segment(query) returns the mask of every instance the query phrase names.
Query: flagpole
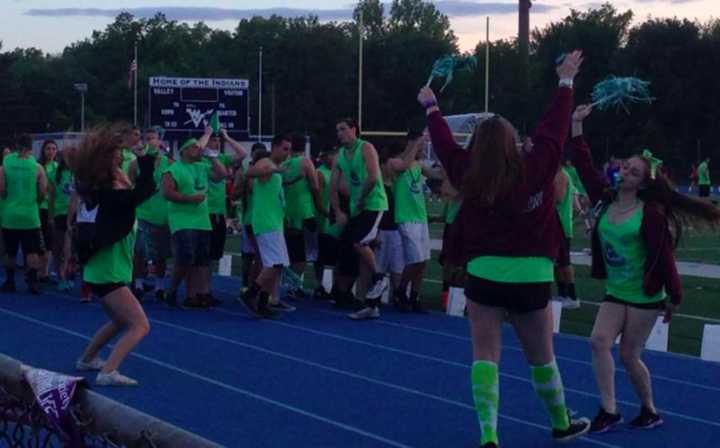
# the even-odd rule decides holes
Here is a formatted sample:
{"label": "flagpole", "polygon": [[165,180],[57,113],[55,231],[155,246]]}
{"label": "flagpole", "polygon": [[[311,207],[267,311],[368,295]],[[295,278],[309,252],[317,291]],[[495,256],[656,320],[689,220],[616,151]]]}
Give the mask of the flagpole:
{"label": "flagpole", "polygon": [[489,88],[490,66],[490,43],[489,36],[490,22],[490,18],[491,17],[487,16],[486,21],[486,45],[485,84],[485,113],[489,112]]}
{"label": "flagpole", "polygon": [[134,44],[134,55],[135,69],[133,74],[134,92],[134,115],[133,122],[134,126],[137,126],[138,119],[137,115],[138,91],[138,50],[137,39]]}
{"label": "flagpole", "polygon": [[263,81],[262,74],[263,53],[263,49],[262,45],[259,49],[259,69],[258,67],[259,72],[258,76],[259,80],[259,91],[258,114],[258,141],[262,141],[262,85]]}
{"label": "flagpole", "polygon": [[359,14],[359,25],[358,29],[359,39],[359,53],[358,76],[358,133],[362,132],[362,113],[363,91],[363,11],[364,10],[360,9]]}

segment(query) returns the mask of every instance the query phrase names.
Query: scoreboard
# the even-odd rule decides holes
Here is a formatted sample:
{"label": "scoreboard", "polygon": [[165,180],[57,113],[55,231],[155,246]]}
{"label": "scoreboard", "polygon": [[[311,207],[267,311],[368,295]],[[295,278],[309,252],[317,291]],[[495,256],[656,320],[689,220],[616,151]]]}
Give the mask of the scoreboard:
{"label": "scoreboard", "polygon": [[149,95],[150,125],[163,127],[167,137],[180,139],[203,132],[210,118],[217,112],[221,126],[236,138],[247,138],[249,131],[249,81],[244,79],[181,78],[175,77],[149,77]]}

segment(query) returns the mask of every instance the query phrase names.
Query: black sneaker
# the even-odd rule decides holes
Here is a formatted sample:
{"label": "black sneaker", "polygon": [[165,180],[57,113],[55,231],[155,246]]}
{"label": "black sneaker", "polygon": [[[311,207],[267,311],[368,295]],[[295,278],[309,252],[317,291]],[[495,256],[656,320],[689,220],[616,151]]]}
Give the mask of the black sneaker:
{"label": "black sneaker", "polygon": [[171,308],[177,308],[177,291],[171,291],[170,293],[166,295],[165,300],[166,305]]}
{"label": "black sneaker", "polygon": [[280,299],[277,303],[273,303],[269,304],[270,309],[274,311],[285,312],[292,312],[296,310],[296,307],[293,306],[281,300]]}
{"label": "black sneaker", "polygon": [[165,298],[166,298],[164,290],[156,290],[155,293],[155,297],[157,302],[161,303],[165,302]]}
{"label": "black sneaker", "polygon": [[329,294],[327,292],[323,287],[318,287],[313,291],[313,296],[315,300],[324,301],[328,301],[332,300],[332,296]]}
{"label": "black sneaker", "polygon": [[570,425],[566,430],[552,429],[552,435],[555,440],[559,442],[569,442],[588,433],[592,424],[589,419],[582,417],[584,418],[573,419],[568,412],[568,417]]}
{"label": "black sneaker", "polygon": [[4,293],[13,293],[17,292],[15,283],[5,282],[2,286],[1,291]]}
{"label": "black sneaker", "polygon": [[210,309],[213,305],[213,299],[211,294],[198,294],[197,297],[198,302],[200,303],[200,307],[204,309]]}
{"label": "black sneaker", "polygon": [[258,299],[257,294],[253,294],[251,290],[249,290],[244,293],[238,298],[238,302],[242,304],[248,313],[252,317],[260,317],[258,310]]}
{"label": "black sneaker", "polygon": [[275,319],[279,317],[279,313],[271,308],[269,301],[269,297],[265,294],[258,294],[257,313],[261,318],[266,319]]}
{"label": "black sneaker", "polygon": [[630,426],[635,429],[651,429],[661,425],[664,423],[661,417],[657,414],[644,407],[642,407],[639,415],[630,422]]}
{"label": "black sneaker", "polygon": [[599,433],[606,432],[614,426],[623,422],[623,419],[620,413],[612,414],[607,412],[601,407],[598,413],[592,421],[591,425],[590,432],[595,433]]}
{"label": "black sneaker", "polygon": [[28,292],[32,295],[40,295],[41,293],[38,283],[33,283],[28,285]]}

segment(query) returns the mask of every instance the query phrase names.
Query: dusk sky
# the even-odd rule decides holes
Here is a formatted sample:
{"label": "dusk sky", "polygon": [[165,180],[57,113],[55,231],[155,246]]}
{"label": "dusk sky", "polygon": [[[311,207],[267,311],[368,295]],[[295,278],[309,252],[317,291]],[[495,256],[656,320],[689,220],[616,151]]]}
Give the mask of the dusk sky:
{"label": "dusk sky", "polygon": [[[138,16],[151,16],[158,10],[163,11],[169,18],[191,22],[205,20],[211,27],[232,30],[240,18],[256,15],[268,16],[274,13],[286,16],[295,16],[311,13],[320,16],[321,20],[349,20],[354,3],[346,1],[314,0],[120,0],[111,1],[89,0],[1,0],[3,13],[0,19],[0,38],[4,50],[20,47],[37,47],[49,52],[59,52],[69,43],[89,37],[93,30],[105,28],[120,10],[128,10]],[[459,39],[461,50],[470,50],[485,36],[485,15],[491,15],[491,39],[511,37],[517,33],[517,2],[513,0],[440,0],[435,2],[439,9],[450,17],[452,27]],[[712,17],[720,17],[720,0],[619,0],[611,2],[620,10],[631,9],[635,12],[635,21],[641,21],[648,17],[680,17],[705,21]],[[532,9],[531,27],[541,27],[549,22],[561,19],[573,8],[582,10],[601,1],[536,0]]]}

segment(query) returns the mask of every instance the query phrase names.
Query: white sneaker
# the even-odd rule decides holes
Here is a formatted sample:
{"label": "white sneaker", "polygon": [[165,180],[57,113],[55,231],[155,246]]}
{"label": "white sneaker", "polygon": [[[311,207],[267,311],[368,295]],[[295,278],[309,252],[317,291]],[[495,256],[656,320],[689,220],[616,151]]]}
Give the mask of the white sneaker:
{"label": "white sneaker", "polygon": [[561,300],[563,309],[579,309],[581,306],[580,300],[576,299],[573,299],[569,297],[562,297]]}
{"label": "white sneaker", "polygon": [[76,360],[76,370],[81,371],[98,371],[102,369],[105,365],[106,361],[99,358],[100,357],[96,357],[91,360],[92,361],[86,362],[81,359]]}
{"label": "white sneaker", "polygon": [[95,381],[97,385],[104,386],[137,386],[139,383],[135,380],[121,374],[116,370],[108,373],[99,372],[97,376]]}
{"label": "white sneaker", "polygon": [[378,307],[366,307],[359,311],[352,313],[348,314],[347,317],[353,320],[363,320],[376,319],[380,317],[380,313]]}
{"label": "white sneaker", "polygon": [[372,284],[368,290],[365,298],[371,300],[380,299],[388,287],[384,277]]}

